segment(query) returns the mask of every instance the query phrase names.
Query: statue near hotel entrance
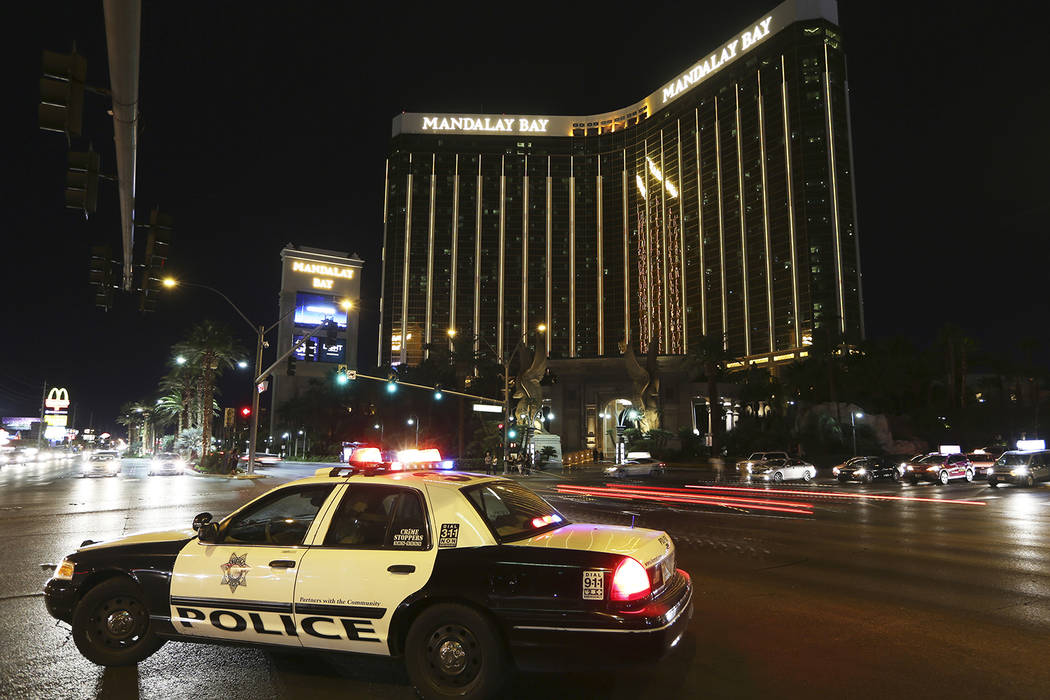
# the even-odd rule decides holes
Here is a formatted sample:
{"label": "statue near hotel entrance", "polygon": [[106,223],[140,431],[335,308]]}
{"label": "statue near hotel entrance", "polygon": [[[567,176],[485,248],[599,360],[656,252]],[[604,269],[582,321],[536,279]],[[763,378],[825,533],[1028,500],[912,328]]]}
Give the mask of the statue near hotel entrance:
{"label": "statue near hotel entrance", "polygon": [[627,372],[633,383],[632,400],[632,405],[639,415],[638,424],[640,429],[644,432],[659,428],[660,424],[658,405],[660,382],[657,363],[657,343],[650,343],[646,359],[646,368],[641,366],[634,351],[634,340],[629,340],[624,345],[624,360]]}

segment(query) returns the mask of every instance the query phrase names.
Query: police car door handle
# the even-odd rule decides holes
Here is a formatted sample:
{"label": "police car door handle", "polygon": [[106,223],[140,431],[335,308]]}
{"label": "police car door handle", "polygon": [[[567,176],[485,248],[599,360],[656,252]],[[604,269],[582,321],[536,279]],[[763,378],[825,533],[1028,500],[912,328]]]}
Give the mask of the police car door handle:
{"label": "police car door handle", "polygon": [[415,571],[415,565],[392,565],[387,568],[388,572],[398,574],[409,574]]}
{"label": "police car door handle", "polygon": [[282,568],[287,569],[295,567],[295,562],[292,560],[274,560],[269,563],[269,568]]}

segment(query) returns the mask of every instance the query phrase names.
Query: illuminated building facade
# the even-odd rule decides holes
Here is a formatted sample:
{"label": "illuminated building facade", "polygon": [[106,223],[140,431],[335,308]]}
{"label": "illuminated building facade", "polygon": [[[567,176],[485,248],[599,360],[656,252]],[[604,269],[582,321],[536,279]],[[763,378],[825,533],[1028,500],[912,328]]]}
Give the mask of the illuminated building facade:
{"label": "illuminated building facade", "polygon": [[380,362],[417,364],[430,343],[441,342],[449,328],[477,336],[503,355],[527,329],[547,325],[551,361],[619,357],[624,339],[634,340],[643,354],[655,342],[660,356],[686,356],[702,336],[715,336],[738,362],[781,363],[803,356],[817,334],[858,342],[864,335],[845,56],[834,0],[789,0],[753,21],[643,99],[623,109],[591,116],[484,115],[407,113],[396,116],[386,172]]}
{"label": "illuminated building facade", "polygon": [[[294,353],[295,374],[289,376],[287,362],[274,370],[271,421],[271,436],[279,435],[277,428],[282,425],[279,414],[282,404],[299,394],[311,380],[327,378],[342,364],[353,370],[357,368],[357,339],[359,324],[360,279],[363,260],[347,253],[288,244],[281,252],[282,264],[282,283],[279,298],[279,322],[277,346],[277,358],[282,355],[308,333],[313,341],[309,346],[305,345]],[[310,332],[326,319],[334,321],[337,327],[336,338],[330,341],[325,332]]]}

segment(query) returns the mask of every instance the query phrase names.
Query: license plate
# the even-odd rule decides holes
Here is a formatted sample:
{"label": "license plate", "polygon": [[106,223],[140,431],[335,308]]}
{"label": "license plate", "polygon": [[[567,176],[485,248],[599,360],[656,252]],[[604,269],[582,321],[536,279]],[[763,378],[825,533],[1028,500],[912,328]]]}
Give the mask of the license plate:
{"label": "license plate", "polygon": [[604,600],[604,571],[598,570],[586,570],[583,572],[582,587],[582,598],[585,600]]}

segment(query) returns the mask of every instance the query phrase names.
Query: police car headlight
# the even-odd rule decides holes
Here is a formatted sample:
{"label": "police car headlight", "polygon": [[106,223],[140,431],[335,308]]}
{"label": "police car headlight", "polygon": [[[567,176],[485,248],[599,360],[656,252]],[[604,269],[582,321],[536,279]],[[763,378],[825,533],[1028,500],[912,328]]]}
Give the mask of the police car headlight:
{"label": "police car headlight", "polygon": [[858,468],[855,472],[856,475],[865,475],[868,471],[864,468]]}
{"label": "police car headlight", "polygon": [[53,578],[63,580],[71,580],[73,577],[75,567],[73,562],[68,559],[64,559],[56,568]]}
{"label": "police car headlight", "polygon": [[1010,474],[1013,476],[1025,475],[1028,474],[1028,469],[1025,465],[1011,470]]}
{"label": "police car headlight", "polygon": [[995,473],[995,471],[994,467],[990,466],[986,468],[986,473],[987,475],[991,475]]}
{"label": "police car headlight", "polygon": [[833,468],[833,474],[834,476],[838,476],[840,473],[840,468],[836,466],[836,467]]}
{"label": "police car headlight", "polygon": [[941,467],[940,465],[936,465],[928,467],[927,467],[926,471],[931,472],[933,472],[940,471]]}

